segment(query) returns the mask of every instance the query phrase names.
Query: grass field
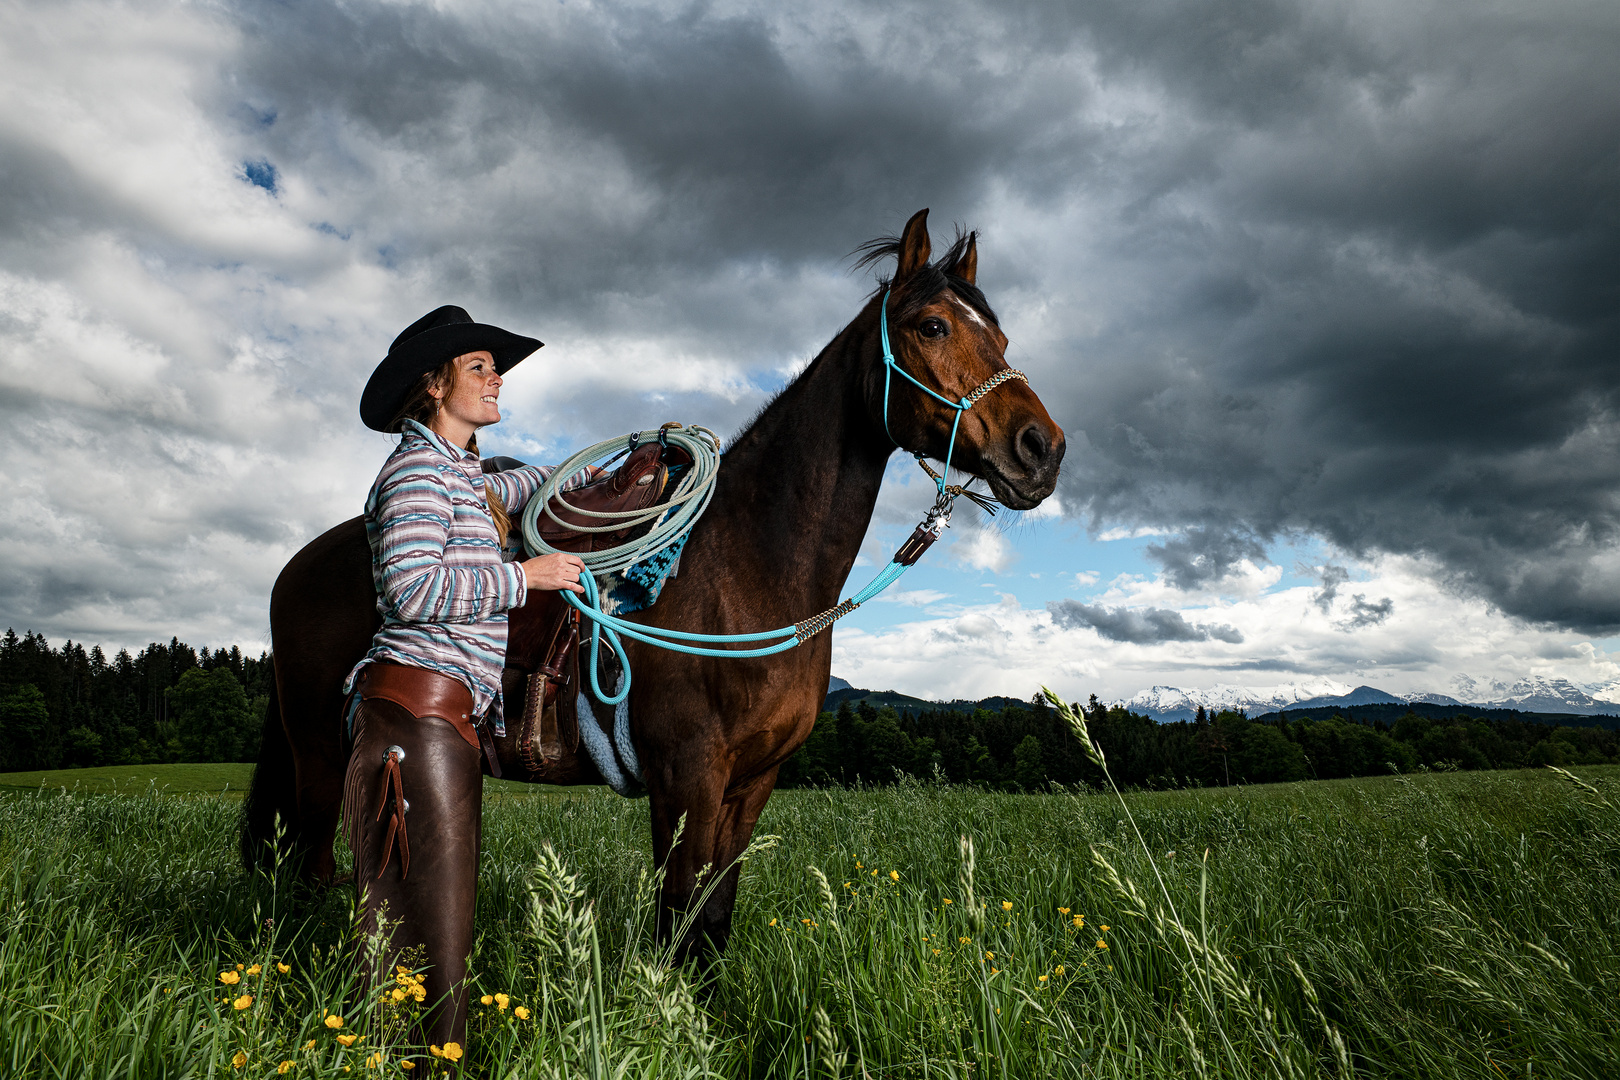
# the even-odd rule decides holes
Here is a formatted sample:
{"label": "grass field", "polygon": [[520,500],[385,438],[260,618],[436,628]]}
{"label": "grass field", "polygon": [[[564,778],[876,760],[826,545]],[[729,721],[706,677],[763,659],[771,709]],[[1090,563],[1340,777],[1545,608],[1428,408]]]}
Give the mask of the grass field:
{"label": "grass field", "polygon": [[[706,994],[661,963],[650,937],[646,805],[587,789],[559,799],[488,793],[475,967],[481,994],[463,1063],[477,1076],[967,1077],[1125,1076],[1612,1077],[1620,1036],[1620,768],[1575,769],[1591,791],[1549,772],[1445,774],[1126,796],[1151,862],[1112,794],[1017,796],[914,784],[878,790],[782,792],[769,803],[759,833],[779,835],[747,861],[732,947]],[[243,875],[234,862],[236,799],[214,796],[166,797],[123,775],[100,781],[133,795],[88,794],[0,776],[0,888],[0,1076],[423,1076],[443,1072],[443,1060],[403,1041],[412,1001],[349,986],[352,890],[308,898],[287,883]],[[229,776],[148,774],[160,790],[219,790]]]}
{"label": "grass field", "polygon": [[[116,766],[89,768],[0,773],[0,792],[63,790],[83,794],[108,794],[131,795],[151,792],[168,795],[211,794],[241,799],[250,785],[254,768],[251,764],[231,763]],[[548,787],[486,777],[484,781],[486,795],[537,796],[555,796],[574,789]]]}

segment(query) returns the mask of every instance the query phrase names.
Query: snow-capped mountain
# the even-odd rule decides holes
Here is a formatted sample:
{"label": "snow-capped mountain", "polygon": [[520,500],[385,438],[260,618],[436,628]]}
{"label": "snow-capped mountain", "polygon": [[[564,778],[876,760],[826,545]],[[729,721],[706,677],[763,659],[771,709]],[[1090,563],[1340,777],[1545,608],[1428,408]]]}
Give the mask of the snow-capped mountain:
{"label": "snow-capped mountain", "polygon": [[1394,695],[1370,686],[1354,686],[1324,676],[1275,686],[1249,687],[1220,684],[1205,690],[1158,685],[1138,693],[1123,703],[1129,710],[1164,721],[1192,719],[1199,705],[1214,711],[1226,709],[1242,710],[1252,715],[1276,710],[1383,703],[1424,703],[1462,707],[1510,708],[1528,712],[1587,714],[1620,714],[1620,681],[1584,687],[1564,679],[1530,676],[1511,683],[1458,674],[1451,682],[1451,694],[1434,692]]}
{"label": "snow-capped mountain", "polygon": [[1135,695],[1123,704],[1129,710],[1164,720],[1190,719],[1199,705],[1218,711],[1223,709],[1242,710],[1251,713],[1301,707],[1306,703],[1332,699],[1330,703],[1359,704],[1363,701],[1339,701],[1359,689],[1329,678],[1321,677],[1265,687],[1247,687],[1222,684],[1203,690],[1191,690],[1168,686],[1156,686]]}
{"label": "snow-capped mountain", "polygon": [[1467,703],[1543,712],[1594,713],[1616,711],[1616,684],[1600,687],[1584,687],[1564,679],[1530,676],[1509,684],[1494,680],[1479,680],[1459,675],[1453,682],[1458,691],[1468,691]]}

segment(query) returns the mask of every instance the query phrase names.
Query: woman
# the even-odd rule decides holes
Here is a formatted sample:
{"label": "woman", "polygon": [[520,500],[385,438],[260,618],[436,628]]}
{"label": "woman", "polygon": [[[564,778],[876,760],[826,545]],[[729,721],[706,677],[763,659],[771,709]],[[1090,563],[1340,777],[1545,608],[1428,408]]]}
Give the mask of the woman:
{"label": "woman", "polygon": [[400,443],[384,464],[366,501],[365,516],[382,625],[346,684],[351,752],[346,775],[343,812],[368,932],[384,920],[393,927],[388,944],[365,958],[362,969],[371,990],[390,977],[401,951],[414,948],[426,963],[427,1039],[435,1045],[463,1044],[468,992],[464,980],[471,946],[481,824],[481,727],[499,722],[508,610],[523,605],[529,590],[581,590],[582,562],[573,554],[553,554],[520,562],[501,560],[510,522],[551,471],[531,466],[487,475],[482,471],[475,431],[501,419],[497,403],[503,375],[543,343],[475,322],[460,308],[446,305],[401,332],[365,387],[360,412],[368,428],[401,434]]}

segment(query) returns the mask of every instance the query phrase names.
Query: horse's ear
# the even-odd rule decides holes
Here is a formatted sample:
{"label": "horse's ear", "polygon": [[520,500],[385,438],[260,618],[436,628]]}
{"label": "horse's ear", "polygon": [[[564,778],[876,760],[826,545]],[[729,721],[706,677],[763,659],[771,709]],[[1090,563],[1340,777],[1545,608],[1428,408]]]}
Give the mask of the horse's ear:
{"label": "horse's ear", "polygon": [[927,265],[931,254],[931,246],[926,224],[928,209],[924,208],[911,217],[904,228],[900,241],[896,282],[905,280]]}
{"label": "horse's ear", "polygon": [[946,271],[950,275],[963,280],[971,284],[976,284],[976,269],[977,265],[976,242],[976,232],[969,232],[965,246],[961,254],[953,266]]}

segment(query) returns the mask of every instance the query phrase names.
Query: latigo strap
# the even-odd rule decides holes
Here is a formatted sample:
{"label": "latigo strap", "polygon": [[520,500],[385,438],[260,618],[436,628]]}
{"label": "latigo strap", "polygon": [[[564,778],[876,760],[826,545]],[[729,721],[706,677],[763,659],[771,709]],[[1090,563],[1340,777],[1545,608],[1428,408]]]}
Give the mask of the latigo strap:
{"label": "latigo strap", "polygon": [[410,804],[404,799],[402,777],[399,766],[405,757],[405,751],[399,745],[392,745],[385,751],[383,760],[384,780],[376,817],[380,821],[387,806],[390,790],[394,797],[394,813],[389,823],[383,847],[384,859],[376,878],[380,880],[391,858],[394,843],[397,838],[402,858],[401,880],[408,876],[409,862],[409,851],[405,820]]}

